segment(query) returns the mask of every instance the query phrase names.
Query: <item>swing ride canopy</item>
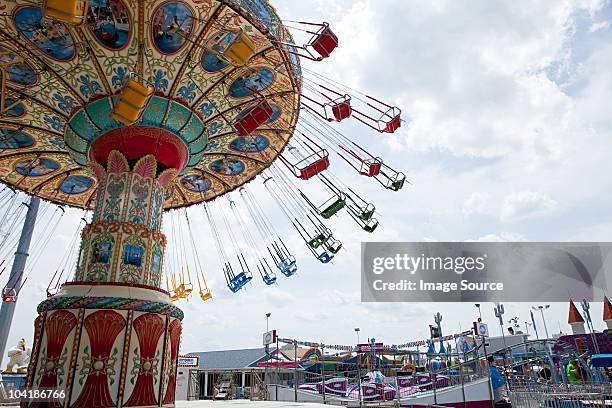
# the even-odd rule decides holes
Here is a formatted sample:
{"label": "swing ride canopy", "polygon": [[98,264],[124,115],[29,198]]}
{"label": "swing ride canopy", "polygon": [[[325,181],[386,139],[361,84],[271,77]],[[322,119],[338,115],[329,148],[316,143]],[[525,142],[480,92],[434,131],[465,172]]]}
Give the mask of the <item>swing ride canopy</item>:
{"label": "swing ride canopy", "polygon": [[[0,116],[0,182],[55,203],[88,209],[94,208],[98,180],[86,163],[93,159],[104,165],[111,150],[120,146],[128,161],[152,153],[162,166],[180,169],[180,175],[168,184],[164,209],[178,208],[213,199],[248,182],[273,162],[288,143],[298,120],[302,77],[298,56],[287,51],[292,38],[272,7],[264,0],[195,0],[183,1],[89,0],[86,25],[70,25],[43,16],[42,5],[19,0],[0,4],[0,63],[5,73],[4,111]],[[126,127],[110,116],[126,82],[131,76],[153,86],[155,90],[137,126]],[[255,53],[246,65],[233,65],[212,52],[227,31],[247,33]],[[247,144],[231,121],[245,115],[260,100],[266,101],[272,114],[251,136],[252,141]]]}

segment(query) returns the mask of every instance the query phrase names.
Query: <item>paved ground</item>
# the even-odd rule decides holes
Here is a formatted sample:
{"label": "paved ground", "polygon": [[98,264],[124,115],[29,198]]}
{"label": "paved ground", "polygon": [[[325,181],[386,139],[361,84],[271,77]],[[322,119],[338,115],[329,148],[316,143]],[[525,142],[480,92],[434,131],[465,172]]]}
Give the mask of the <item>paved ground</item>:
{"label": "paved ground", "polygon": [[272,401],[258,401],[240,400],[218,401],[205,400],[203,401],[179,401],[175,404],[177,408],[246,408],[247,406],[251,408],[284,408],[288,407],[297,408],[319,408],[326,405],[315,403],[311,403]]}

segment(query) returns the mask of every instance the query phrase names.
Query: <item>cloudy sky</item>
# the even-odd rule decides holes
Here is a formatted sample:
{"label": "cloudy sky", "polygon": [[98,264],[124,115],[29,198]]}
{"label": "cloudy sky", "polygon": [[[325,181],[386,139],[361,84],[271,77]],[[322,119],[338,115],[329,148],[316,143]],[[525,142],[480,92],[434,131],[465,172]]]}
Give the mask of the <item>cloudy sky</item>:
{"label": "cloudy sky", "polygon": [[[608,180],[612,170],[612,75],[609,70],[612,65],[612,6],[606,1],[454,1],[382,0],[360,1],[338,0],[275,0],[280,15],[289,20],[329,21],[340,39],[340,47],[331,58],[310,68],[402,107],[406,121],[398,134],[378,135],[351,121],[338,128],[407,174],[412,184],[398,193],[388,192],[366,178],[355,176],[337,159],[331,166],[335,174],[376,204],[382,226],[374,235],[362,233],[347,216],[336,217],[329,224],[345,246],[332,265],[324,266],[314,260],[258,181],[251,189],[299,259],[300,275],[290,279],[281,277],[275,287],[267,287],[258,279],[242,293],[232,296],[225,286],[217,256],[201,208],[189,209],[205,274],[213,291],[214,301],[203,304],[197,296],[180,305],[186,313],[181,352],[260,346],[266,312],[272,312],[270,323],[282,336],[328,343],[355,343],[353,327],[360,327],[362,335],[392,344],[425,338],[434,313],[442,312],[445,333],[468,328],[477,312],[473,304],[361,304],[359,299],[360,241],[465,241],[610,241],[612,195]],[[65,253],[82,213],[71,211],[63,219],[56,238],[50,242],[21,294],[8,346],[21,337],[31,338],[36,305],[43,299],[47,282],[59,264],[58,255]],[[549,332],[567,331],[567,304],[554,304],[547,313]],[[506,316],[529,320],[529,304],[506,304]],[[603,328],[600,304],[593,304],[592,311],[597,328]],[[484,304],[484,320],[494,323],[493,305]]]}

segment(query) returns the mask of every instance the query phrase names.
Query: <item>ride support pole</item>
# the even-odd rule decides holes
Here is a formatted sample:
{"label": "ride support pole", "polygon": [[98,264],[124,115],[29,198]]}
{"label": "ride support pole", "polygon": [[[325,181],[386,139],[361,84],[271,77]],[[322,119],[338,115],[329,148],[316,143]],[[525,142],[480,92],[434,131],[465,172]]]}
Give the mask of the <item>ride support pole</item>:
{"label": "ride support pole", "polygon": [[280,368],[279,353],[279,343],[278,338],[277,336],[276,347],[277,361],[276,380],[276,386],[275,393],[276,401],[278,401],[278,395],[280,376]]}
{"label": "ride support pole", "polygon": [[358,390],[359,404],[360,408],[362,407],[362,386],[361,382],[360,361],[360,357],[359,348],[357,345],[357,350],[356,354],[357,358],[357,367],[358,385]]}
{"label": "ride support pole", "polygon": [[325,405],[326,403],[326,385],[325,378],[324,357],[324,345],[321,345],[321,354],[320,363],[321,367],[320,371],[321,371],[322,382],[323,402]]}
{"label": "ride support pole", "polygon": [[[28,204],[22,203],[28,207],[21,234],[15,254],[11,271],[6,286],[8,288],[13,287],[18,291],[21,286],[21,282],[23,277],[26,265],[26,261],[29,255],[29,250],[37,216],[40,204],[40,198],[32,196]],[[3,301],[0,307],[0,363],[4,356],[9,333],[15,310],[18,294],[17,292],[14,301]]]}
{"label": "ride support pole", "polygon": [[485,358],[485,362],[486,374],[488,379],[489,391],[489,395],[491,403],[491,408],[495,408],[495,403],[493,394],[492,383],[489,370],[488,361],[488,357],[486,347],[486,341],[484,336],[481,336],[481,339]]}
{"label": "ride support pole", "polygon": [[[457,335],[453,336],[455,344],[455,350],[457,355],[457,359],[459,364],[459,374],[461,383],[462,391],[462,395],[464,408],[467,408],[467,404],[465,392],[465,386],[464,382],[462,364],[463,364],[460,358],[459,350],[458,346],[457,337]],[[452,352],[451,354],[451,360],[452,358]],[[465,353],[464,355],[464,361],[465,359]]]}
{"label": "ride support pole", "polygon": [[295,363],[294,372],[294,401],[297,402],[298,400],[298,376],[297,355],[297,340],[294,339],[294,365]]}

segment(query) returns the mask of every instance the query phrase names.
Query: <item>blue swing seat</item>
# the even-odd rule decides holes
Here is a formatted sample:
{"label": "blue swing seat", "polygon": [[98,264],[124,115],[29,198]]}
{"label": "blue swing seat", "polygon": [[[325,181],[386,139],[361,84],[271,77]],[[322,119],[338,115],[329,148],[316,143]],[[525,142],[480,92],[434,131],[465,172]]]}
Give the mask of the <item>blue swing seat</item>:
{"label": "blue swing seat", "polygon": [[228,288],[234,293],[236,293],[252,280],[252,276],[251,276],[245,272],[236,275],[236,276],[228,282]]}
{"label": "blue swing seat", "polygon": [[286,259],[279,263],[278,267],[282,274],[283,273],[286,277],[290,277],[296,274],[298,269],[297,266],[296,261],[294,257],[289,257],[291,258]]}
{"label": "blue swing seat", "polygon": [[324,252],[317,257],[319,261],[320,261],[324,264],[330,263],[332,259],[333,261],[334,255],[332,255],[328,254],[330,253]]}
{"label": "blue swing seat", "polygon": [[277,282],[277,277],[274,275],[262,275],[262,278],[266,285],[272,285]]}

